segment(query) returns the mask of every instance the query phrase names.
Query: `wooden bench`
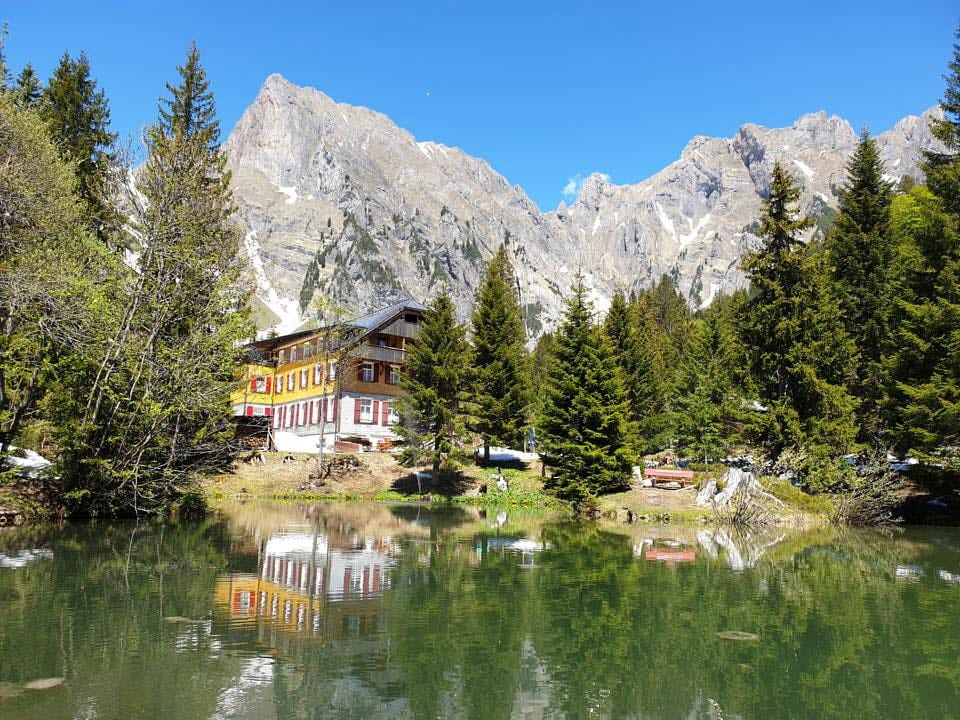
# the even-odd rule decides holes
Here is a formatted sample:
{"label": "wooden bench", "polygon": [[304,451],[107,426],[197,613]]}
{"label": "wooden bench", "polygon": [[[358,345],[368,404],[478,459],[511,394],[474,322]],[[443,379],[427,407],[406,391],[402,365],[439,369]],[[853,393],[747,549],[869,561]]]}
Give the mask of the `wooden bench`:
{"label": "wooden bench", "polygon": [[675,482],[679,484],[681,488],[693,483],[694,472],[689,470],[675,470],[656,468],[645,468],[644,472],[644,476],[650,479],[655,488],[658,482]]}

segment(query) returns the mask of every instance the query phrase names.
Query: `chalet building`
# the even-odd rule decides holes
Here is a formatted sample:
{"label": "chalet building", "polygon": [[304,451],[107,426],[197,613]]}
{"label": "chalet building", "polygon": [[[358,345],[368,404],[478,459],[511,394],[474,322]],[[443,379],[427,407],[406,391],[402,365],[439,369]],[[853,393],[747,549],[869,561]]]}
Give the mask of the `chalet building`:
{"label": "chalet building", "polygon": [[401,391],[399,385],[409,344],[416,339],[426,308],[415,300],[405,300],[376,312],[336,326],[309,329],[252,343],[248,348],[248,363],[244,369],[244,386],[231,397],[232,411],[237,420],[238,435],[250,445],[288,452],[317,452],[321,441],[327,449],[350,451],[365,449],[384,449],[395,439],[394,427],[397,422],[395,402]]}

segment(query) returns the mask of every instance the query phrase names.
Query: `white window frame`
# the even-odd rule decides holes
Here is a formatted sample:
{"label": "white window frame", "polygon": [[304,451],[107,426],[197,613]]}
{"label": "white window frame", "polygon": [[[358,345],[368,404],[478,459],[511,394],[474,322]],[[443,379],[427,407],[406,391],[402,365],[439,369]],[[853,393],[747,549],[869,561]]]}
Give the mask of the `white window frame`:
{"label": "white window frame", "polygon": [[390,426],[395,425],[399,423],[399,415],[392,401],[388,406],[387,425]]}
{"label": "white window frame", "polygon": [[294,391],[296,388],[295,372],[291,371],[287,375],[287,391]]}
{"label": "white window frame", "polygon": [[[375,372],[373,363],[363,363],[361,367],[361,374],[362,382],[370,383],[374,383]],[[368,374],[368,369],[369,371],[369,377]]]}
{"label": "white window frame", "polygon": [[395,365],[390,365],[388,376],[388,380],[389,384],[399,384],[400,376],[400,370],[399,366]]}
{"label": "white window frame", "polygon": [[305,390],[308,386],[309,374],[308,368],[305,367],[300,370],[300,388]]}
{"label": "white window frame", "polygon": [[319,363],[314,366],[314,382],[313,380],[315,386],[321,385],[323,381],[323,366]]}
{"label": "white window frame", "polygon": [[327,373],[328,380],[335,380],[337,371],[337,361],[336,360],[329,362],[328,369],[328,375]]}
{"label": "white window frame", "polygon": [[371,398],[359,398],[358,401],[360,405],[359,422],[365,424],[373,424],[374,420],[374,400]]}
{"label": "white window frame", "polygon": [[326,422],[333,422],[336,420],[335,409],[336,405],[335,400],[335,396],[331,396],[326,399]]}
{"label": "white window frame", "polygon": [[283,393],[284,389],[284,377],[282,373],[279,375],[274,377],[274,390],[278,395]]}

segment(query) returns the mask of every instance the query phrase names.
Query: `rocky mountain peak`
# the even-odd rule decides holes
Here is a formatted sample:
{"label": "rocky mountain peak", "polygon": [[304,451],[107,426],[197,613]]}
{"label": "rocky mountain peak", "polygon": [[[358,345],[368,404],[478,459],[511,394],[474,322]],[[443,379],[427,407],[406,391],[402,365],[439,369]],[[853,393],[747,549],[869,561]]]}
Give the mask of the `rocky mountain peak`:
{"label": "rocky mountain peak", "polygon": [[[426,300],[441,287],[449,288],[465,317],[489,258],[502,243],[512,255],[531,339],[556,322],[576,269],[583,271],[598,308],[604,306],[615,288],[630,289],[650,285],[666,274],[695,307],[709,304],[716,295],[745,285],[737,261],[758,240],[753,233],[774,161],[783,163],[801,184],[803,209],[824,218],[814,233],[822,233],[836,204],[834,191],[858,137],[846,120],[820,112],[804,115],[786,129],[744,124],[732,138],[694,137],[677,160],[648,179],[633,185],[617,185],[599,171],[585,179],[573,204],[542,213],[519,186],[512,186],[484,161],[455,148],[414,137],[379,112],[339,103],[313,88],[300,88],[276,73],[268,77],[252,105],[246,110],[225,144],[246,237],[245,244],[256,278],[264,325],[277,322],[281,331],[293,329],[308,316],[313,296],[321,293],[358,312],[372,309],[403,293]],[[929,128],[931,112],[908,117],[877,138],[892,180],[918,175],[923,151],[937,145]]]}

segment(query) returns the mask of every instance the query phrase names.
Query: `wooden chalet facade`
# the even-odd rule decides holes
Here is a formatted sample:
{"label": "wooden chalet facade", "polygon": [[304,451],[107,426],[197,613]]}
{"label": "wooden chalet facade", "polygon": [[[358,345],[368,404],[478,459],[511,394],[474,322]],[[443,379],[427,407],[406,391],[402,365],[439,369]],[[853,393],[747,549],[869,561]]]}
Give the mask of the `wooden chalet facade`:
{"label": "wooden chalet facade", "polygon": [[396,303],[377,312],[334,326],[301,331],[252,343],[248,348],[249,361],[244,370],[244,385],[231,398],[233,415],[237,418],[237,435],[249,445],[287,452],[317,452],[322,441],[326,449],[356,450],[385,448],[395,438],[394,427],[397,422],[395,402],[400,393],[399,380],[404,370],[407,347],[416,339],[426,308],[413,299]]}

